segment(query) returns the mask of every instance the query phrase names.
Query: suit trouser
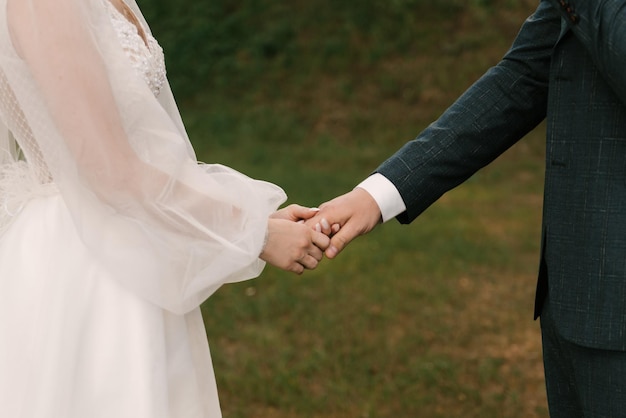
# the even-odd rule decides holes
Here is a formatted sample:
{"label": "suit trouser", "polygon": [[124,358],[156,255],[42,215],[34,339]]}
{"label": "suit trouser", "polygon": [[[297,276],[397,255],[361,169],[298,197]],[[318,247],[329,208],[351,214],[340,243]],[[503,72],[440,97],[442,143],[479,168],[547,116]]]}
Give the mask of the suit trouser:
{"label": "suit trouser", "polygon": [[544,365],[549,409],[551,418],[609,418],[626,417],[626,352],[603,350],[584,347],[565,340],[557,331],[550,311],[549,300],[546,300],[541,316],[541,323]]}

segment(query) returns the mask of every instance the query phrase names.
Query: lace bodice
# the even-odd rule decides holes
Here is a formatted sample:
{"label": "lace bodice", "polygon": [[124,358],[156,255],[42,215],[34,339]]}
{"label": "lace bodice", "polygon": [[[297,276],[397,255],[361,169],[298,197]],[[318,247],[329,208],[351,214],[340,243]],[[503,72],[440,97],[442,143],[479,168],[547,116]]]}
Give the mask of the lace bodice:
{"label": "lace bodice", "polygon": [[[38,189],[40,184],[47,184],[51,182],[52,177],[31,129],[23,114],[3,73],[0,71],[0,113],[8,117],[10,128],[20,138],[19,147],[27,164],[23,161],[11,166],[0,164],[0,211],[0,231],[3,224],[3,207],[10,212],[18,212],[12,207],[21,207],[22,199],[27,199],[36,192],[30,193],[25,190]],[[129,59],[132,66],[145,81],[154,95],[158,96],[161,90],[166,83],[166,72],[163,51],[155,38],[144,28],[146,40],[139,34],[136,26],[123,16],[109,0],[102,0],[109,12],[112,24],[119,37],[120,43]],[[8,155],[0,155],[0,163],[7,159]],[[15,201],[12,205],[7,204],[9,200]]]}
{"label": "lace bodice", "polygon": [[121,45],[128,57],[133,67],[146,82],[156,97],[157,97],[166,81],[166,71],[163,51],[157,40],[149,33],[144,29],[146,37],[145,41],[139,33],[136,26],[125,17],[113,6],[109,0],[104,0],[110,12],[112,22],[113,26],[119,37]]}

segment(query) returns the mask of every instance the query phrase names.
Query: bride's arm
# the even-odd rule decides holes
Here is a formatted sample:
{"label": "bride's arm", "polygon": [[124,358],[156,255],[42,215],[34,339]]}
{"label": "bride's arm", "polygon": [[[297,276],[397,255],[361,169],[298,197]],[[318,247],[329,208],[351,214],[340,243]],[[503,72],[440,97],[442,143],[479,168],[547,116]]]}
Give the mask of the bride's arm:
{"label": "bride's arm", "polygon": [[[86,240],[103,258],[108,253],[115,269],[122,250],[114,247],[122,245],[129,252],[154,255],[156,265],[147,276],[156,275],[167,280],[169,270],[175,273],[177,264],[185,273],[178,286],[184,300],[192,291],[205,296],[223,281],[243,280],[259,273],[258,267],[251,267],[263,250],[264,259],[286,269],[297,271],[313,262],[301,254],[317,254],[315,243],[323,247],[326,240],[303,225],[295,224],[289,226],[271,221],[267,246],[263,247],[268,225],[268,217],[284,199],[284,193],[275,186],[249,179],[224,167],[198,165],[187,153],[186,145],[172,122],[142,80],[136,81],[119,48],[112,48],[111,32],[99,33],[107,28],[105,10],[100,0],[7,0],[7,19],[14,47],[26,64],[36,85],[37,98],[44,102],[43,116],[38,113],[39,103],[26,108],[26,116],[36,132],[40,117],[50,117],[52,126],[44,125],[47,130],[35,133],[54,177],[66,197]],[[132,278],[146,293],[157,292],[150,299],[169,299],[170,283],[153,286],[149,278]],[[211,276],[205,284],[190,284],[196,274]],[[284,245],[300,249],[295,252],[281,251]],[[111,230],[99,223],[105,221],[118,227]],[[272,233],[287,228],[290,234]],[[191,306],[198,302],[192,297]]]}
{"label": "bride's arm", "polygon": [[[16,49],[28,65],[62,137],[80,171],[82,178],[99,197],[123,211],[131,208],[135,203],[140,205],[157,199],[159,195],[173,178],[155,167],[141,160],[130,144],[110,83],[107,65],[90,36],[92,31],[80,28],[88,24],[77,9],[80,5],[76,1],[58,0],[8,0],[9,26]],[[172,185],[172,197],[183,199],[189,204],[198,204],[197,200],[200,196],[190,197],[180,184]],[[237,217],[237,211],[233,208],[232,215]]]}

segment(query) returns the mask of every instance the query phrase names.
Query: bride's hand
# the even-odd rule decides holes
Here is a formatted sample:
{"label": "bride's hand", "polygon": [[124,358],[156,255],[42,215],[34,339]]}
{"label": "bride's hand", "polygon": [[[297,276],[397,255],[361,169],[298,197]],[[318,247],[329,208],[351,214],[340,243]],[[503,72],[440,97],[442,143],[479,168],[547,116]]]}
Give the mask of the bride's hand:
{"label": "bride's hand", "polygon": [[272,219],[282,219],[291,221],[295,222],[304,221],[311,218],[319,212],[319,208],[310,208],[295,204],[292,204],[275,212],[269,217]]}
{"label": "bride's hand", "polygon": [[[318,214],[320,208],[310,208],[295,204],[292,204],[273,213],[269,218],[278,219],[283,219],[295,222],[303,222],[313,217]],[[340,227],[337,223],[331,226],[323,217],[320,221],[312,226],[317,232],[322,232],[326,235],[331,236],[339,231]]]}
{"label": "bride's hand", "polygon": [[268,222],[267,242],[260,256],[261,259],[275,266],[284,270],[300,274],[306,269],[315,269],[323,257],[324,252],[329,245],[330,239],[323,233],[316,231],[301,223],[295,222],[290,219],[282,219],[271,217]]}

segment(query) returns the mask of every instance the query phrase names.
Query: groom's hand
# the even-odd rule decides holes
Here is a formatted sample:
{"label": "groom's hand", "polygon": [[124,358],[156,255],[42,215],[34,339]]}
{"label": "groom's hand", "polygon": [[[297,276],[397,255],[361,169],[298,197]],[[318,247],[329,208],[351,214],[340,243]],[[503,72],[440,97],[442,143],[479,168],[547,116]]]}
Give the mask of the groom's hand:
{"label": "groom's hand", "polygon": [[[332,235],[330,246],[326,249],[325,253],[328,258],[334,258],[356,237],[367,233],[382,221],[380,210],[377,203],[367,191],[357,187],[352,191],[323,204],[319,207],[319,212],[304,223],[313,228],[317,225],[322,225],[322,233]],[[332,229],[335,225],[339,227],[338,233]]]}

